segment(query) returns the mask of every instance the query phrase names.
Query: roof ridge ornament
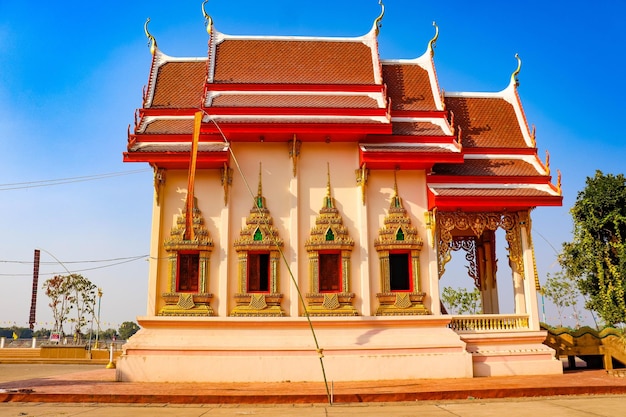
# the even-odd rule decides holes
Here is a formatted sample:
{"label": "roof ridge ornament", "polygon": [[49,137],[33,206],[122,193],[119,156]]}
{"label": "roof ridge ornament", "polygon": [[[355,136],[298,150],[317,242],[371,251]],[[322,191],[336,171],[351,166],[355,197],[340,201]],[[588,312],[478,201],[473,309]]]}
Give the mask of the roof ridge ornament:
{"label": "roof ridge ornament", "polygon": [[380,15],[376,18],[374,22],[375,34],[378,35],[381,27],[382,27],[382,23],[381,22],[385,12],[385,7],[382,0],[379,0],[378,3],[381,7],[381,11]]}
{"label": "roof ridge ornament", "polygon": [[433,38],[429,41],[427,49],[430,52],[431,58],[434,57],[434,49],[435,49],[439,34],[439,30],[437,25],[435,21],[434,20],[432,24],[435,29],[435,34]]}
{"label": "roof ridge ornament", "polygon": [[518,76],[520,72],[522,63],[518,53],[514,55],[518,62],[518,65],[515,71],[512,73],[511,78],[511,84],[514,84],[518,88],[519,84]]}
{"label": "roof ridge ornament", "polygon": [[150,46],[150,51],[152,55],[155,55],[155,53],[157,49],[157,44],[156,40],[152,34],[148,31],[148,25],[151,19],[148,17],[144,25],[144,29],[146,36],[148,39],[148,43]]}
{"label": "roof ridge ornament", "polygon": [[208,2],[208,0],[204,0],[202,4],[202,11],[205,21],[205,26],[208,34],[211,35],[212,31],[213,21],[211,17],[206,11],[205,6]]}

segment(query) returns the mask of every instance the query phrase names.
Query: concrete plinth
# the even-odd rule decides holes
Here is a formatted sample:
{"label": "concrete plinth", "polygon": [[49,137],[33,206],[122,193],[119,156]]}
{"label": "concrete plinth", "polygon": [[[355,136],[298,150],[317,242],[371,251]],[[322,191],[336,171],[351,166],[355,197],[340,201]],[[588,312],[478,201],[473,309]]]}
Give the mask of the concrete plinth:
{"label": "concrete plinth", "polygon": [[474,376],[544,375],[559,374],[563,372],[562,364],[555,356],[555,350],[543,344],[547,336],[547,331],[524,331],[522,332],[493,332],[489,333],[461,334],[461,339],[467,343],[467,349],[472,355]]}
{"label": "concrete plinth", "polygon": [[[142,328],[124,346],[124,353],[117,362],[117,381],[173,382],[242,382],[319,381],[323,377],[314,337],[306,318],[247,318],[185,317],[181,318],[143,317],[138,320]],[[439,316],[422,316],[418,317],[318,317],[311,320],[322,355],[326,376],[329,381],[349,381],[436,378],[469,378],[473,376],[472,359],[459,335],[447,327],[450,319]]]}

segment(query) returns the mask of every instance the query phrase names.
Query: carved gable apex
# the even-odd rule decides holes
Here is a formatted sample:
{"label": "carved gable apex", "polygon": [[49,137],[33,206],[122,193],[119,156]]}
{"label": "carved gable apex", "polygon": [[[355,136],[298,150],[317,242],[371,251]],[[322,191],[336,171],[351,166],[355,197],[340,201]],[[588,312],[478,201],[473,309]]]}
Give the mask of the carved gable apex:
{"label": "carved gable apex", "polygon": [[402,201],[398,194],[397,185],[394,177],[394,193],[391,200],[389,211],[384,220],[384,225],[379,231],[379,235],[375,242],[375,246],[377,250],[407,249],[420,250],[423,244],[422,239],[418,236],[416,228],[412,226],[410,218],[406,210],[403,206]]}
{"label": "carved gable apex", "polygon": [[342,218],[334,203],[334,198],[331,196],[330,175],[328,171],[327,192],[322,206],[316,219],[316,224],[311,230],[310,235],[305,244],[307,251],[324,250],[351,250],[354,245],[354,241],[349,235],[347,229],[343,224]]}
{"label": "carved gable apex", "polygon": [[255,199],[254,206],[251,208],[250,213],[246,220],[246,226],[240,231],[240,237],[234,243],[234,247],[236,251],[256,250],[272,250],[283,246],[283,241],[279,238],[277,229],[273,225],[273,220],[267,207],[265,199],[262,193],[261,176],[259,172],[259,182],[258,193]]}
{"label": "carved gable apex", "polygon": [[165,240],[164,247],[167,251],[196,250],[210,251],[213,247],[213,243],[208,231],[204,225],[204,220],[200,211],[197,207],[197,202],[194,198],[194,204],[192,220],[195,238],[194,240],[184,240],[185,230],[186,207],[176,219],[176,223],[171,230],[169,239]]}

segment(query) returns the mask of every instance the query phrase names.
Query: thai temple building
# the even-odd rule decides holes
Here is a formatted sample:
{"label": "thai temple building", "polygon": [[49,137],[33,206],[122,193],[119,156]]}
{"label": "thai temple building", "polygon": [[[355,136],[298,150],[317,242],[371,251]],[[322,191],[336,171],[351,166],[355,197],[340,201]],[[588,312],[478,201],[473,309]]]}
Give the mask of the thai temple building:
{"label": "thai temple building", "polygon": [[[531,235],[531,211],[538,206],[561,206],[560,178],[553,182],[549,166],[539,158],[533,129],[529,129],[517,89],[521,62],[518,57],[507,88],[498,92],[444,92],[438,81],[433,55],[439,28],[419,58],[390,60],[380,59],[377,39],[384,8],[367,34],[357,37],[296,37],[227,35],[218,31],[205,10],[208,38],[208,56],[185,58],[166,56],[145,24],[151,44],[152,63],[141,107],[130,130],[124,162],[147,163],[155,170],[147,314],[137,319],[142,329],[127,342],[117,365],[117,379],[123,381],[320,381],[323,375],[332,381],[439,378],[562,373],[562,365],[543,341],[537,297],[539,287]],[[481,292],[481,315],[451,315],[441,301],[440,281],[448,272],[445,267],[453,256],[467,259],[466,277]],[[512,314],[501,314],[498,290],[502,279],[509,280]],[[506,248],[507,259],[496,258],[496,247]]]}

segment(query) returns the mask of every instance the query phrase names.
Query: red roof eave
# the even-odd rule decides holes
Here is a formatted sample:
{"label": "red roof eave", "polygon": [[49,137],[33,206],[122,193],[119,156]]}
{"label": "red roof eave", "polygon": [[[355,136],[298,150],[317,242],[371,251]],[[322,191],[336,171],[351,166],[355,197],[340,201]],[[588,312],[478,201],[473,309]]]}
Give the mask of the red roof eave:
{"label": "red roof eave", "polygon": [[368,168],[377,169],[395,169],[399,167],[402,169],[425,169],[430,170],[434,164],[441,163],[463,163],[463,156],[461,153],[445,152],[438,153],[434,152],[384,152],[369,151],[365,152],[360,150],[359,154],[361,166],[364,162]]}
{"label": "red roof eave", "polygon": [[428,194],[428,202],[429,210],[436,208],[442,211],[454,211],[458,210],[469,211],[516,211],[529,209],[535,207],[562,206],[562,196],[542,196],[530,197],[526,196],[512,197],[490,197],[478,196],[450,197],[436,196],[429,189]]}
{"label": "red roof eave", "polygon": [[396,118],[439,118],[447,120],[448,116],[448,110],[391,110],[391,117]]}
{"label": "red roof eave", "polygon": [[455,176],[433,175],[429,175],[427,178],[427,184],[550,184],[551,178],[550,176],[472,176]]}
{"label": "red roof eave", "polygon": [[339,117],[353,116],[362,117],[387,117],[387,109],[383,108],[334,108],[312,107],[210,107],[204,109],[208,115],[223,116],[246,116],[250,117],[259,116],[316,116]]}
{"label": "red roof eave", "polygon": [[[162,167],[173,169],[188,169],[191,160],[189,152],[123,152],[123,162],[143,162]],[[229,161],[229,154],[226,150],[221,152],[199,152],[197,156],[197,168],[208,169],[220,168]]]}
{"label": "red roof eave", "polygon": [[[269,121],[266,123],[260,122],[230,121],[218,121],[221,131],[228,136],[229,133],[241,133],[258,135],[260,133],[267,135],[273,133],[306,134],[317,134],[322,141],[327,137],[336,134],[366,135],[369,134],[386,134],[390,133],[392,128],[391,124],[385,123],[361,123],[357,122],[343,123],[313,123],[299,122],[289,123]],[[201,133],[216,134],[221,132],[212,124],[206,124],[201,127]]]}

